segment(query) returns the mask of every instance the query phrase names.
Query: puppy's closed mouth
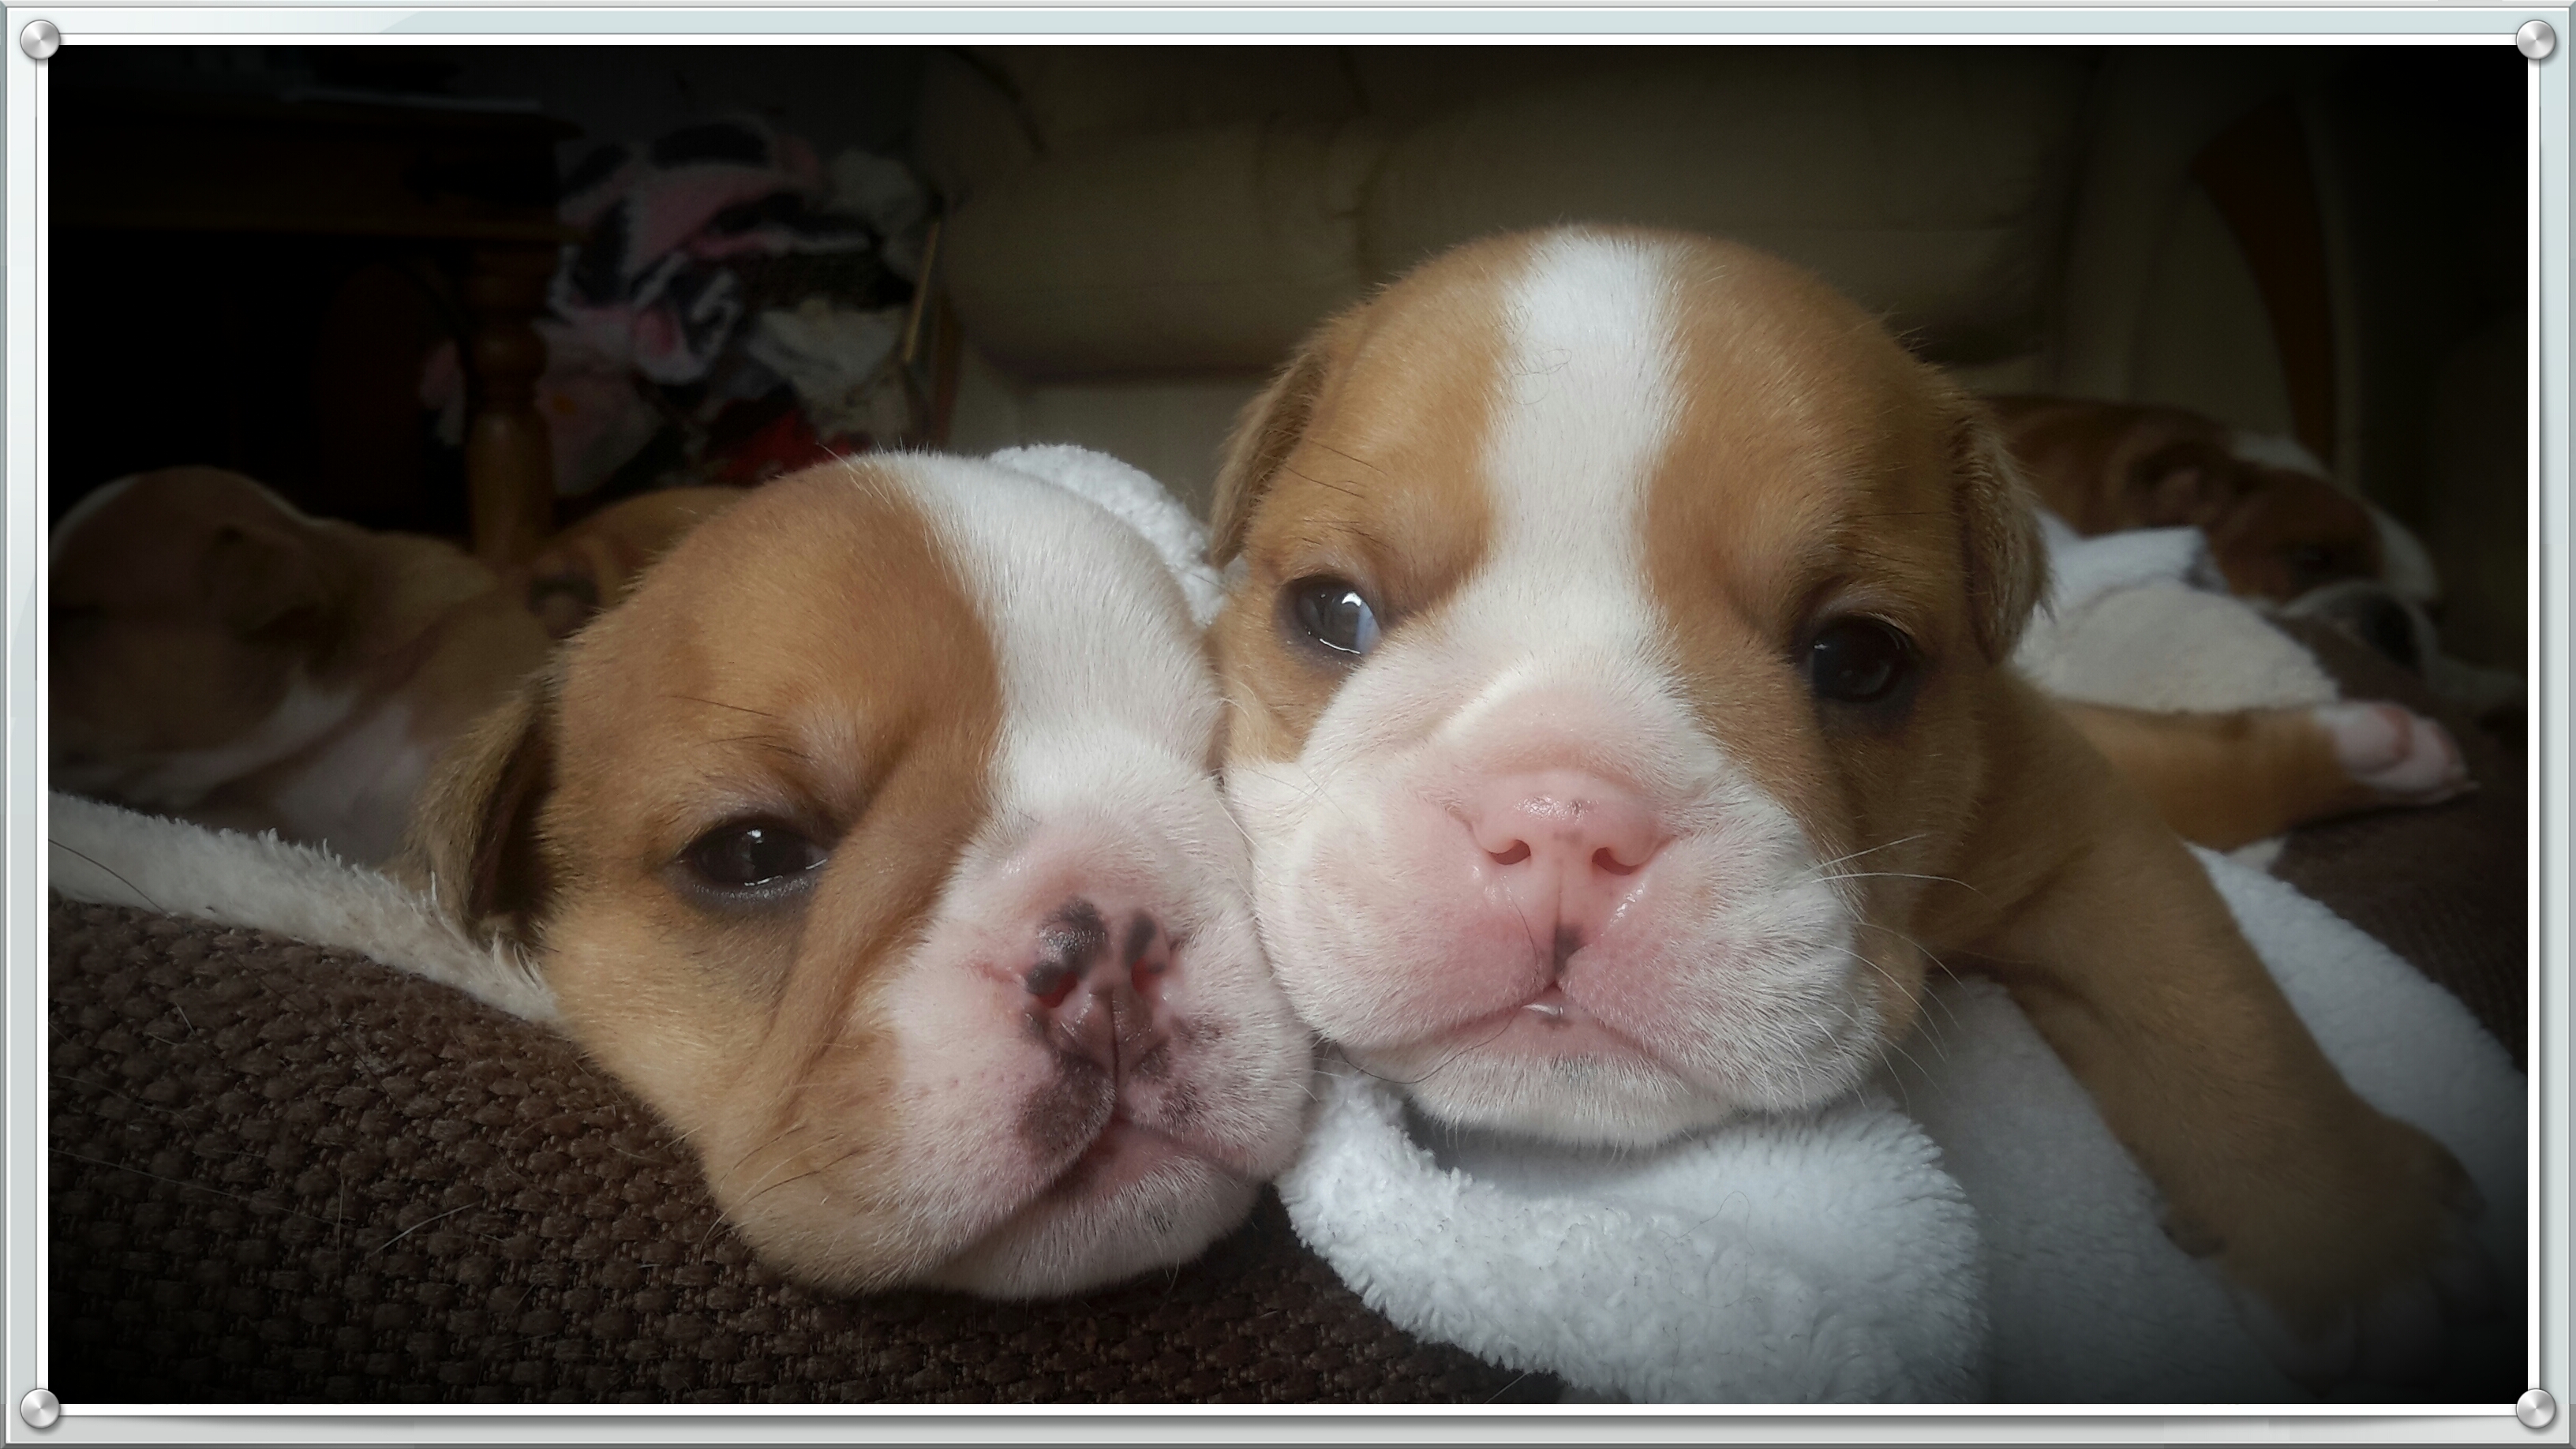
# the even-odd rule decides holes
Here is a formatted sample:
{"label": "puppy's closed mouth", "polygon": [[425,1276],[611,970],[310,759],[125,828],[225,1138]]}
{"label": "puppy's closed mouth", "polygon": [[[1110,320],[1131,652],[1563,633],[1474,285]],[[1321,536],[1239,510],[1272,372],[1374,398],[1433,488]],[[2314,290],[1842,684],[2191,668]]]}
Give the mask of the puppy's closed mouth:
{"label": "puppy's closed mouth", "polygon": [[1266,1175],[1216,1144],[1185,1138],[1138,1121],[1122,1108],[1114,1111],[1106,1124],[1042,1192],[1039,1200],[1057,1203],[1113,1196],[1168,1166],[1186,1163],[1208,1168],[1253,1187],[1258,1185]]}
{"label": "puppy's closed mouth", "polygon": [[1552,982],[1523,1002],[1471,1019],[1438,1035],[1438,1044],[1461,1051],[1485,1051],[1557,1059],[1582,1058],[1614,1058],[1661,1065],[1664,1059],[1651,1048],[1603,1020],[1581,1001],[1567,994],[1560,983]]}

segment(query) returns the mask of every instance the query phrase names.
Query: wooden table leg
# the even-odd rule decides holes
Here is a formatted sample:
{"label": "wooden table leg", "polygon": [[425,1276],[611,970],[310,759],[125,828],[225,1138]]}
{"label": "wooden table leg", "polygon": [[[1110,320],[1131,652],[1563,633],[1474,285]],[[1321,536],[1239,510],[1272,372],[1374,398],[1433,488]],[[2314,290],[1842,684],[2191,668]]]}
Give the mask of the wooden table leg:
{"label": "wooden table leg", "polygon": [[495,246],[476,247],[466,280],[465,303],[473,329],[468,350],[470,409],[465,458],[473,548],[477,558],[499,570],[526,561],[552,532],[554,487],[548,426],[535,405],[535,388],[546,366],[546,345],[531,323],[545,304],[547,283],[557,265],[554,247]]}

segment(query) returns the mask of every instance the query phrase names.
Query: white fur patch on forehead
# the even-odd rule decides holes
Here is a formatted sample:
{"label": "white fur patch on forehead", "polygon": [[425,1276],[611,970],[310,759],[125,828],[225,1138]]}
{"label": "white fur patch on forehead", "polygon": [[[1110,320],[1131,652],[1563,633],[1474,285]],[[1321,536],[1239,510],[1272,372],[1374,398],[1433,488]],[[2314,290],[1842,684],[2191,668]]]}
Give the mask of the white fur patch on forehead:
{"label": "white fur patch on forehead", "polygon": [[1112,514],[1062,488],[1010,468],[973,460],[917,455],[882,462],[917,502],[986,624],[1000,670],[1004,719],[995,798],[1004,815],[1031,819],[1131,771],[1139,754],[1201,760],[1214,731],[1216,696],[1182,594],[1151,544]]}
{"label": "white fur patch on forehead", "polygon": [[1607,666],[1650,694],[1679,698],[1660,660],[1656,612],[1647,594],[1640,529],[1647,486],[1668,448],[1680,415],[1674,285],[1665,249],[1650,240],[1579,231],[1554,234],[1536,246],[1503,297],[1503,355],[1479,469],[1492,498],[1495,536],[1487,561],[1446,610],[1442,630],[1451,649],[1501,667],[1450,722],[1452,729],[1472,726],[1493,705],[1569,670],[1596,680]]}
{"label": "white fur patch on forehead", "polygon": [[1674,284],[1664,247],[1640,239],[1575,232],[1552,237],[1537,247],[1505,299],[1505,362],[1482,468],[1495,494],[1502,556],[1518,564],[1546,552],[1566,574],[1611,573],[1630,579],[1640,571],[1636,521],[1646,484],[1667,448],[1680,413]]}

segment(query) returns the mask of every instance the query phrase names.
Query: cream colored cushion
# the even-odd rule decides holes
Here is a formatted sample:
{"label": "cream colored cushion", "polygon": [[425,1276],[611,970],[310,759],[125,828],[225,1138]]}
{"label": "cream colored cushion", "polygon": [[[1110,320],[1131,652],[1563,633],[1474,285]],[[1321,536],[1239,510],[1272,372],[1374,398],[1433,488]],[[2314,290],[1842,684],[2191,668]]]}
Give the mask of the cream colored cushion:
{"label": "cream colored cushion", "polygon": [[1134,120],[1134,107],[1047,101],[1055,148],[978,187],[953,220],[948,278],[962,320],[997,364],[1026,377],[1265,367],[1326,312],[1433,252],[1479,234],[1566,218],[1655,223],[1741,237],[1815,267],[1946,359],[1986,363],[2036,346],[2044,325],[2043,286],[2065,217],[2086,68],[2060,52],[1706,49],[1669,52],[1521,84],[1443,112],[1391,139],[1367,119],[1235,121],[1122,135],[1104,118]]}
{"label": "cream colored cushion", "polygon": [[1026,378],[1166,371],[1259,370],[1274,364],[1310,326],[1363,289],[1357,226],[1364,188],[1384,150],[1383,140],[1364,122],[1325,126],[1273,122],[1160,132],[1048,157],[987,186],[957,213],[946,239],[949,293],[971,336],[998,364]]}
{"label": "cream colored cushion", "polygon": [[1486,232],[1572,218],[1667,225],[1746,240],[1818,270],[1945,360],[1986,361],[2028,348],[2041,335],[2046,262],[2059,237],[2075,154],[2085,69],[2055,52],[1725,49],[1678,52],[1637,68],[1521,88],[1430,120],[1395,144],[1369,190],[1363,270],[1373,277],[1392,274],[1445,247]]}

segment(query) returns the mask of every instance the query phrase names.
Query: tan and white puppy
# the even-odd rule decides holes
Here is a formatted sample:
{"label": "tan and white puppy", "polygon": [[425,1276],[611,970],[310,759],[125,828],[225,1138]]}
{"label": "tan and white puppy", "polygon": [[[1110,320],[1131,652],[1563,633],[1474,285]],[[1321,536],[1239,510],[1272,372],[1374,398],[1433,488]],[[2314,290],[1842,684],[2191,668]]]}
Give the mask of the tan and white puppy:
{"label": "tan and white puppy", "polygon": [[1245,853],[1210,771],[1219,711],[1209,667],[1177,584],[1140,535],[1100,509],[1040,479],[986,462],[884,454],[772,482],[701,524],[566,647],[551,677],[460,745],[427,795],[404,870],[479,929],[523,943],[577,1041],[662,1114],[700,1155],[717,1203],[762,1256],[800,1280],[841,1290],[930,1283],[1006,1297],[1071,1292],[1192,1257],[1246,1214],[1259,1184],[1286,1166],[1301,1132],[1311,1049],[1263,964],[1250,911]]}
{"label": "tan and white puppy", "polygon": [[303,515],[247,476],[190,466],[123,478],[82,499],[54,529],[50,547],[50,761],[53,787],[206,824],[321,843],[362,864],[385,860],[400,842],[415,794],[440,749],[541,664],[548,641],[539,625],[492,571],[438,539],[370,531]]}
{"label": "tan and white puppy", "polygon": [[2323,586],[2376,578],[2419,600],[2433,593],[2430,563],[2420,544],[2306,464],[2237,434],[2216,420],[2180,408],[2049,397],[2007,396],[1986,399],[2019,468],[2041,503],[2086,536],[2133,528],[2189,525],[2202,529],[2232,593],[2282,603]]}
{"label": "tan and white puppy", "polygon": [[[2178,525],[2200,528],[2232,594],[2295,614],[2322,613],[2409,670],[2424,672],[2432,626],[2419,605],[2437,593],[2430,557],[2402,526],[2328,480],[2294,442],[2241,435],[2213,419],[2176,407],[2009,395],[1984,399],[2022,476],[2040,502],[2082,535]],[[2439,723],[2390,704],[2369,704],[2193,716],[2070,706],[2070,716],[2188,840],[2228,849],[2316,820],[2366,809],[2441,803],[2471,787],[2461,752]]]}
{"label": "tan and white puppy", "polygon": [[1224,778],[1252,844],[1260,916],[1275,971],[1298,1012],[1360,1067],[1399,1082],[1434,1119],[1560,1139],[1643,1146],[1747,1112],[1802,1109],[1853,1088],[1915,1016],[1928,969],[1976,964],[2001,976],[2168,1198],[2175,1235],[2247,1291],[2285,1360],[2312,1373],[2408,1371],[2439,1337],[2442,1292],[2474,1289],[2479,1266],[2459,1227],[2466,1179],[2439,1145],[2361,1102],[2317,1050],[2184,846],[2047,701],[2004,666],[2046,577],[2034,510],[1984,412],[1856,307],[1796,268],[1734,245],[1655,231],[1564,229],[1485,240],[1440,256],[1321,328],[1245,414],[1218,479],[1214,555],[1240,571],[1213,636],[1230,705]]}

